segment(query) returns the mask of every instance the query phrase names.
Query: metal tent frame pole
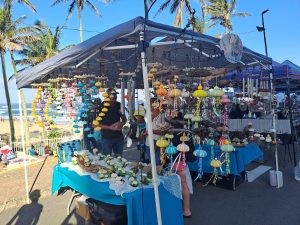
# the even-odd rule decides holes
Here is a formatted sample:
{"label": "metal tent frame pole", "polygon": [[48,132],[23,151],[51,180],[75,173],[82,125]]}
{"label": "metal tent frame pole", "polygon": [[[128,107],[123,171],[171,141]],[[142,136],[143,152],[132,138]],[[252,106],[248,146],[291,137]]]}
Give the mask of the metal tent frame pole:
{"label": "metal tent frame pole", "polygon": [[21,135],[22,143],[23,155],[24,173],[25,181],[26,197],[26,201],[28,205],[29,203],[29,195],[28,182],[27,169],[25,145],[24,131],[23,116],[21,103],[21,99],[20,88],[18,91],[19,110],[19,118],[21,126]]}
{"label": "metal tent frame pole", "polygon": [[295,141],[297,140],[295,131],[294,127],[293,118],[291,102],[290,93],[290,81],[288,73],[288,66],[286,66],[287,79],[286,80],[287,87],[288,99],[288,108],[290,124],[291,130],[292,142],[293,150],[294,166],[297,166],[297,159],[295,149]]}
{"label": "metal tent frame pole", "polygon": [[[151,168],[152,168],[153,182],[154,191],[156,208],[157,220],[158,225],[162,225],[161,212],[159,195],[158,186],[158,181],[156,165],[155,152],[153,134],[153,130],[151,114],[150,98],[150,94],[147,71],[147,66],[145,49],[145,47],[141,53],[142,69],[143,75],[143,79],[145,94],[145,107],[146,109],[147,127],[150,148]],[[140,39],[143,43],[144,39],[144,34],[142,31],[140,34]]]}
{"label": "metal tent frame pole", "polygon": [[125,97],[124,99],[125,95],[125,83],[124,78],[122,78],[121,83],[121,110],[122,114],[125,114]]}
{"label": "metal tent frame pole", "polygon": [[273,87],[273,70],[271,66],[270,77],[270,92],[272,116],[272,127],[274,132],[275,148],[275,158],[276,174],[277,188],[280,188],[279,179],[279,171],[278,154],[277,135],[276,124],[276,115],[275,110],[276,106],[274,106],[273,101],[273,96],[274,92]]}

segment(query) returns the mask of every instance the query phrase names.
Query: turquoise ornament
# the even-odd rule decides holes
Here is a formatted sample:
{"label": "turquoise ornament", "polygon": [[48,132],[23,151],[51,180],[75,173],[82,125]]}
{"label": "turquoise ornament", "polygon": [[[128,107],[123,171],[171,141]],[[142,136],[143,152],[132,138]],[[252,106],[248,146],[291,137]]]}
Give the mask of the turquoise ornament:
{"label": "turquoise ornament", "polygon": [[[173,164],[173,155],[177,152],[177,148],[171,143],[166,149],[165,152],[169,157],[171,161],[171,167]],[[172,172],[171,170],[170,172]]]}
{"label": "turquoise ornament", "polygon": [[225,168],[226,174],[230,174],[230,154],[229,156],[230,152],[231,152],[235,150],[234,146],[228,143],[225,144],[220,147],[221,151],[223,151],[225,154],[225,164],[226,170]]}
{"label": "turquoise ornament", "polygon": [[85,129],[84,127],[84,131],[90,131],[92,129],[90,127],[86,127]]}
{"label": "turquoise ornament", "polygon": [[81,88],[85,85],[81,82],[78,82],[77,87],[79,88]]}
{"label": "turquoise ornament", "polygon": [[199,180],[197,179],[201,180],[203,175],[202,164],[203,164],[202,159],[207,156],[207,152],[206,151],[202,149],[200,144],[198,144],[196,145],[196,149],[193,153],[193,155],[197,157],[198,159],[198,174],[194,181]]}
{"label": "turquoise ornament", "polygon": [[211,160],[215,159],[214,158],[214,147],[216,144],[216,143],[213,139],[209,139],[207,142],[208,145],[211,146]]}

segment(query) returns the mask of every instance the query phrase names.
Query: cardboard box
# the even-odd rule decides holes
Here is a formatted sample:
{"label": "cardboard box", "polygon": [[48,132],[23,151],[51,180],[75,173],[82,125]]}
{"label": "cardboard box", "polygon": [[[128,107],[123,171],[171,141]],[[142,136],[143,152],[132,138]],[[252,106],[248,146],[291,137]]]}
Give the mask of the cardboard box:
{"label": "cardboard box", "polygon": [[75,206],[76,208],[76,213],[86,221],[90,220],[90,214],[88,206],[86,202],[86,199],[88,199],[84,196],[82,196],[78,198],[77,197]]}

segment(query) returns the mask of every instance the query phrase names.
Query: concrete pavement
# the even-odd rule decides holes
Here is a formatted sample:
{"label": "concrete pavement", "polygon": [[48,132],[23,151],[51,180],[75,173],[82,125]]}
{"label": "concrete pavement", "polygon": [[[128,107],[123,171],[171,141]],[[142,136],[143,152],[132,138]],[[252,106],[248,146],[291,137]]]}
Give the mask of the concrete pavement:
{"label": "concrete pavement", "polygon": [[[192,195],[191,202],[193,217],[190,219],[185,219],[185,225],[300,225],[300,182],[295,181],[293,177],[293,165],[289,162],[287,157],[285,162],[280,159],[280,167],[284,175],[284,184],[283,188],[278,189],[269,185],[269,175],[267,172],[252,183],[245,182],[238,186],[236,191],[227,190],[211,186],[203,187],[201,183],[194,183],[194,194]],[[5,211],[0,214],[0,224],[16,224],[20,225],[35,224],[46,225],[85,224],[83,220],[75,214],[73,208],[70,216],[66,216],[66,209],[71,192],[68,192],[62,196],[51,196],[41,199],[36,203],[29,204],[19,208],[10,209]],[[138,157],[138,151],[130,151],[127,153],[129,158],[133,158]],[[266,163],[273,165],[272,152],[266,152],[268,159]],[[279,151],[279,158],[284,159],[283,155],[284,151]],[[35,220],[37,223],[30,223]],[[255,164],[250,167],[259,165]]]}

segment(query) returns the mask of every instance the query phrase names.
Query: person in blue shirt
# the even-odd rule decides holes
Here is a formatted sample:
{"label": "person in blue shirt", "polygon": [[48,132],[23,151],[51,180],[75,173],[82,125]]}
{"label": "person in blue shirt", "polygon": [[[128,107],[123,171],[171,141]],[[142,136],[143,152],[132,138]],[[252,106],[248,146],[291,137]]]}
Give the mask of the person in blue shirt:
{"label": "person in blue shirt", "polygon": [[37,154],[33,145],[32,144],[29,150],[29,155],[32,156],[36,156]]}

